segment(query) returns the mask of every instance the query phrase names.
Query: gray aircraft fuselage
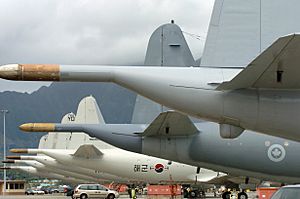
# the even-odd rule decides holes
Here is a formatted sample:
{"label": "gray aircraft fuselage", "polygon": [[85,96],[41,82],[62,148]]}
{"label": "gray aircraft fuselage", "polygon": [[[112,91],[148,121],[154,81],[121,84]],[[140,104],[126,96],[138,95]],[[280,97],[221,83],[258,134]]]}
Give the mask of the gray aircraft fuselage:
{"label": "gray aircraft fuselage", "polygon": [[188,136],[172,136],[172,131],[170,130],[170,136],[142,136],[137,133],[142,132],[148,125],[123,124],[87,125],[77,125],[57,124],[55,131],[83,131],[104,141],[121,148],[135,152],[171,160],[224,172],[234,176],[247,176],[265,180],[270,180],[293,183],[300,182],[300,173],[298,172],[300,164],[299,154],[300,148],[300,143],[279,138],[248,131],[235,139],[223,139],[218,135],[219,127],[216,123],[208,122],[194,124],[198,130],[196,134]]}
{"label": "gray aircraft fuselage", "polygon": [[[237,68],[173,67],[150,67],[106,66],[84,65],[56,65],[55,67],[44,65],[25,65],[15,64],[0,67],[0,77],[8,79],[48,81],[73,81],[96,82],[113,82],[136,92],[163,105],[199,118],[218,123],[227,125],[231,128],[241,132],[245,129],[247,129],[267,134],[300,141],[300,137],[299,133],[300,125],[298,118],[300,118],[300,91],[296,89],[291,90],[279,89],[274,90],[270,89],[241,89],[229,91],[223,91],[215,90],[218,84],[227,81],[231,79],[242,70]],[[227,137],[234,138],[239,134]],[[221,129],[219,134],[223,135]]]}

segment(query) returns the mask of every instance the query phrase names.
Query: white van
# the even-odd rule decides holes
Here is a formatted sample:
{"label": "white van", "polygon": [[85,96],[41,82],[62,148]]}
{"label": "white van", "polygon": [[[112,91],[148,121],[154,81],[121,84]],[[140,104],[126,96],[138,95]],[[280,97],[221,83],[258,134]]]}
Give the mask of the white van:
{"label": "white van", "polygon": [[117,191],[111,190],[104,186],[99,184],[81,184],[75,187],[73,197],[75,199],[81,198],[79,199],[95,198],[99,198],[112,199],[117,198],[119,197],[119,193]]}

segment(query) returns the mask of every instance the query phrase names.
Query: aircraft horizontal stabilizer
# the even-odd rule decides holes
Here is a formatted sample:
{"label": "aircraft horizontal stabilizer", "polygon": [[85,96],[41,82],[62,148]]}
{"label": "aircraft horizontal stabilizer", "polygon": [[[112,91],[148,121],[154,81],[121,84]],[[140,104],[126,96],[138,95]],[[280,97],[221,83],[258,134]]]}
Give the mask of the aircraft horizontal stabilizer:
{"label": "aircraft horizontal stabilizer", "polygon": [[102,152],[93,145],[91,144],[84,144],[86,145],[81,145],[73,155],[73,156],[81,158],[93,159],[100,158],[103,154]]}
{"label": "aircraft horizontal stabilizer", "polygon": [[198,130],[188,116],[185,115],[177,112],[172,111],[169,111],[161,113],[160,114],[145,130],[141,135],[144,136],[186,136],[194,134],[199,131]]}
{"label": "aircraft horizontal stabilizer", "polygon": [[300,34],[295,34],[286,36],[280,38],[276,41],[267,49],[262,53],[243,70],[235,77],[229,82],[224,82],[216,88],[218,90],[231,90],[247,88],[256,88],[279,89],[300,89],[300,83],[299,79],[300,69]]}

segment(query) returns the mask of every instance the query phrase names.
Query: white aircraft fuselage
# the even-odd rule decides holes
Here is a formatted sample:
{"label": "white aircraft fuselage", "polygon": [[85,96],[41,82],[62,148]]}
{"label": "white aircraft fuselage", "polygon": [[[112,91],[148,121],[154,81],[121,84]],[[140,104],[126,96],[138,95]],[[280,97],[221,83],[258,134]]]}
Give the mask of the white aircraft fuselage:
{"label": "white aircraft fuselage", "polygon": [[[95,182],[110,182],[112,181],[127,182],[127,180],[123,178],[100,172],[96,172],[92,170],[81,167],[77,167],[73,164],[72,167],[66,167],[66,165],[61,163],[54,159],[48,156],[42,155],[44,156],[38,155],[36,156],[20,156],[21,161],[25,161],[25,163],[30,162],[28,163],[32,162],[36,164],[42,168],[49,169],[56,171],[58,170],[59,171],[55,173],[58,173],[71,176],[80,179],[85,179],[86,181]],[[30,160],[34,160],[35,161],[30,161]],[[33,166],[32,163],[31,166]]]}
{"label": "white aircraft fuselage", "polygon": [[[15,160],[15,163],[22,163],[28,165],[37,169],[37,170],[44,171],[52,173],[70,177],[83,180],[81,181],[84,182],[90,182],[88,181],[94,182],[98,182],[102,180],[89,176],[83,174],[79,172],[73,172],[67,169],[63,170],[60,167],[51,165],[49,164],[44,164],[38,161],[34,160]],[[50,162],[50,161],[51,160],[47,161]],[[45,160],[45,157],[44,158]]]}
{"label": "white aircraft fuselage", "polygon": [[[121,176],[115,181],[124,181],[125,178],[130,182],[140,182],[145,181],[151,183],[163,183],[186,182],[205,182],[224,175],[220,173],[205,169],[199,168],[197,172],[197,167],[196,167],[160,159],[130,152],[118,149],[105,149],[100,151],[104,153],[101,157],[95,158],[89,158],[77,157],[73,155],[74,151],[72,150],[50,149],[28,149],[28,153],[32,154],[41,153],[54,159],[54,161],[49,160],[47,161],[37,156],[36,160],[52,168],[62,169],[61,165],[65,165],[64,170],[68,170],[69,166],[82,167],[93,172],[95,176],[98,173],[105,173],[108,175],[112,174],[115,176]],[[77,172],[83,174],[81,170]]]}

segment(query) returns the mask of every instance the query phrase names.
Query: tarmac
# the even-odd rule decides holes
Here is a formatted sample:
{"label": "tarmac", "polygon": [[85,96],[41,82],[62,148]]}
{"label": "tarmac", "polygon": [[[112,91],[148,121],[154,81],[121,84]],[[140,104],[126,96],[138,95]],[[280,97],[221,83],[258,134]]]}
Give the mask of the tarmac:
{"label": "tarmac", "polygon": [[[44,195],[29,195],[31,196],[23,195],[13,195],[1,196],[0,194],[0,199],[41,199],[71,199],[71,197],[69,196],[64,196],[60,194],[56,194],[48,195],[50,194],[46,194]],[[164,196],[160,195],[156,196],[139,195],[138,194],[137,199],[169,199],[172,197],[168,196]],[[249,194],[248,192],[249,199],[257,199],[256,192],[250,192]],[[207,199],[221,199],[221,197],[213,197],[213,194],[211,193],[206,193]],[[126,194],[121,194],[119,198],[122,199],[130,199],[128,195]],[[180,196],[175,197],[175,199],[184,199],[183,196],[179,195]]]}
{"label": "tarmac", "polygon": [[[0,196],[0,199],[34,199],[71,199],[71,197],[69,196],[50,195],[29,195],[31,196],[23,195],[9,195],[7,196]],[[171,197],[161,196],[138,196],[138,199],[168,199]],[[122,195],[118,198],[123,199],[131,199],[126,195]],[[175,198],[179,199],[182,199],[182,196],[178,196]],[[222,199],[220,198],[213,198],[216,199]]]}

